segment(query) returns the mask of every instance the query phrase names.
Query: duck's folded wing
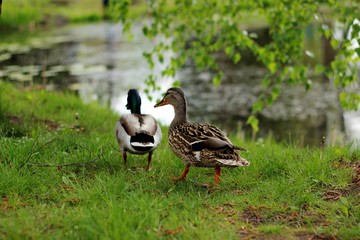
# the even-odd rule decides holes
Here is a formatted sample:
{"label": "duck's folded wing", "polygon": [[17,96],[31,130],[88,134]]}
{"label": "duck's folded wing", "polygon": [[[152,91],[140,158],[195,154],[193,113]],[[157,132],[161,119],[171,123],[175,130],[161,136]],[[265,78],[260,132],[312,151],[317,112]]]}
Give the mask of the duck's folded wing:
{"label": "duck's folded wing", "polygon": [[209,137],[209,138],[205,140],[201,140],[193,142],[191,144],[192,151],[202,151],[200,150],[206,149],[210,150],[217,151],[228,149],[234,149],[234,147],[227,142],[217,138],[211,137]]}
{"label": "duck's folded wing", "polygon": [[207,124],[195,124],[184,126],[184,129],[180,129],[183,136],[191,146],[193,151],[201,151],[202,149],[217,150],[223,150],[228,149],[241,150],[246,151],[246,149],[238,146],[234,146],[225,134],[218,128],[214,126]]}

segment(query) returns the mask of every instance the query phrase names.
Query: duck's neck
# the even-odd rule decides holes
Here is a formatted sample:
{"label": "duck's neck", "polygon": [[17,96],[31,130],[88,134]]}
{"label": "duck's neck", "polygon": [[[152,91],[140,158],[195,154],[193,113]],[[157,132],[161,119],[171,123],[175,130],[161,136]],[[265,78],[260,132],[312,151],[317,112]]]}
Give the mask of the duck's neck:
{"label": "duck's neck", "polygon": [[141,105],[138,105],[134,106],[135,107],[130,109],[132,114],[141,114]]}
{"label": "duck's neck", "polygon": [[187,122],[188,122],[187,115],[187,104],[185,98],[184,101],[180,103],[175,107],[174,106],[175,115],[173,120],[170,125],[170,128],[174,128],[175,127],[179,124],[181,124]]}
{"label": "duck's neck", "polygon": [[127,103],[126,108],[130,110],[132,114],[141,114],[141,98],[137,90],[135,89],[130,89],[128,93]]}
{"label": "duck's neck", "polygon": [[131,113],[134,114],[141,114],[141,100],[137,99],[132,99],[130,102],[129,101],[127,106],[129,110],[130,108]]}

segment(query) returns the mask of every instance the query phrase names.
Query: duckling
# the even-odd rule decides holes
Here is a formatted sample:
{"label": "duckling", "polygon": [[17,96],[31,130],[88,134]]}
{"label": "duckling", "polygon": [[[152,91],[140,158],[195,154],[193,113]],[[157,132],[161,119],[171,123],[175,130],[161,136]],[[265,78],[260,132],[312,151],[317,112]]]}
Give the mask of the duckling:
{"label": "duckling", "polygon": [[185,169],[181,176],[177,178],[172,178],[172,180],[180,180],[185,178],[189,170],[190,166],[205,167],[215,167],[215,183],[220,184],[220,177],[221,167],[231,167],[246,166],[250,164],[247,160],[241,157],[237,151],[246,149],[233,145],[226,135],[218,128],[209,124],[190,123],[187,118],[187,104],[183,89],[176,87],[172,88],[168,89],[162,100],[154,106],[155,108],[169,104],[173,106],[175,112],[175,116],[170,125],[168,134],[169,144],[172,150],[185,164]]}
{"label": "duckling", "polygon": [[148,171],[150,167],[150,163],[152,159],[152,154],[159,144],[161,140],[162,136],[161,128],[157,122],[154,117],[148,114],[141,114],[141,98],[138,91],[135,89],[130,89],[128,92],[127,103],[126,108],[130,110],[132,114],[126,114],[121,116],[119,120],[116,124],[114,130],[116,138],[122,152],[123,159],[125,168],[126,167],[127,157],[127,152],[134,154],[142,155],[148,153],[148,163],[146,169]]}

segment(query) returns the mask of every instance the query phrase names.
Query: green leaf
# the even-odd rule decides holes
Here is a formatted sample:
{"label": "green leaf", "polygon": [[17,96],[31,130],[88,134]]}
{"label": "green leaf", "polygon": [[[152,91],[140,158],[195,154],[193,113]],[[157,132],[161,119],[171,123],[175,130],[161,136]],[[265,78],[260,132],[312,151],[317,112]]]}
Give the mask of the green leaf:
{"label": "green leaf", "polygon": [[323,65],[317,64],[315,68],[315,72],[317,75],[323,73],[325,71],[325,67]]}
{"label": "green leaf", "polygon": [[160,53],[158,55],[159,62],[162,63],[164,62],[164,55]]}
{"label": "green leaf", "polygon": [[264,78],[261,83],[261,84],[263,87],[267,87],[270,86],[271,82],[270,78],[266,77],[268,78]]}
{"label": "green leaf", "polygon": [[180,87],[181,86],[181,82],[179,80],[175,80],[177,81],[174,81],[172,85],[175,87]]}
{"label": "green leaf", "polygon": [[273,99],[273,100],[277,99],[277,98],[279,95],[281,90],[279,86],[274,86],[276,87],[273,87],[271,91],[271,95]]}
{"label": "green leaf", "polygon": [[144,26],[142,29],[144,35],[147,36],[149,31],[147,26]]}
{"label": "green leaf", "polygon": [[234,58],[234,62],[235,64],[238,63],[241,59],[241,55],[238,53],[235,54],[233,60]]}
{"label": "green leaf", "polygon": [[220,72],[218,73],[213,77],[212,81],[215,86],[218,86],[220,84],[223,74]]}
{"label": "green leaf", "polygon": [[290,66],[288,67],[283,68],[283,70],[280,76],[281,81],[282,80],[284,80],[288,77],[290,70],[291,72],[293,68]]}
{"label": "green leaf", "polygon": [[143,56],[145,57],[147,61],[150,66],[151,69],[153,69],[155,65],[152,59],[152,53],[143,52]]}
{"label": "green leaf", "polygon": [[264,103],[260,100],[259,100],[255,102],[252,107],[252,113],[260,112],[263,108],[264,107]]}
{"label": "green leaf", "polygon": [[273,104],[274,100],[272,96],[270,95],[266,97],[266,103],[270,106]]}
{"label": "green leaf", "polygon": [[355,49],[355,51],[358,56],[359,59],[360,55],[360,47],[359,47]]}
{"label": "green leaf", "polygon": [[129,32],[131,29],[131,23],[127,22],[126,22],[123,27],[123,32]]}
{"label": "green leaf", "polygon": [[338,47],[339,43],[336,39],[331,39],[330,43],[333,48],[336,49]]}
{"label": "green leaf", "polygon": [[356,93],[347,93],[343,92],[339,94],[339,98],[342,106],[344,109],[353,110],[358,110],[360,105],[360,95]]}
{"label": "green leaf", "polygon": [[352,29],[351,36],[352,39],[358,39],[359,37],[360,29],[360,25],[355,23],[351,25]]}
{"label": "green leaf", "polygon": [[175,72],[174,68],[168,67],[166,69],[162,71],[162,76],[168,76],[173,77],[175,76]]}
{"label": "green leaf", "polygon": [[312,86],[312,80],[311,79],[307,79],[306,84],[305,82],[305,86],[306,90],[309,90]]}
{"label": "green leaf", "polygon": [[232,56],[234,52],[234,48],[232,47],[226,47],[225,50],[226,55],[228,56]]}
{"label": "green leaf", "polygon": [[247,120],[247,124],[249,124],[252,128],[252,129],[255,133],[259,131],[259,122],[257,118],[253,115],[251,115]]}
{"label": "green leaf", "polygon": [[134,39],[134,35],[130,33],[128,33],[127,36],[128,40],[133,40]]}
{"label": "green leaf", "polygon": [[270,73],[274,74],[276,72],[277,66],[275,62],[272,62],[268,64],[268,67],[270,71]]}
{"label": "green leaf", "polygon": [[329,39],[330,38],[332,34],[332,30],[330,29],[328,25],[324,25],[323,24],[322,29],[326,38]]}

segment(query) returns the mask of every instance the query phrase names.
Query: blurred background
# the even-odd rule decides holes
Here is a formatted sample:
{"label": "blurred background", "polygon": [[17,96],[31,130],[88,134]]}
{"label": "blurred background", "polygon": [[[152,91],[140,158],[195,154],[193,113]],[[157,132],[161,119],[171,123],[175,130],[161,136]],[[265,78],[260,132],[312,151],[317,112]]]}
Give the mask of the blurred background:
{"label": "blurred background", "polygon": [[[0,24],[0,80],[10,82],[21,88],[36,87],[50,91],[70,91],[75,93],[85,102],[96,101],[120,114],[129,112],[125,109],[128,88],[138,88],[143,98],[142,112],[152,114],[163,124],[168,125],[173,117],[173,110],[170,106],[154,109],[153,105],[174,82],[179,80],[188,98],[188,113],[191,121],[214,123],[232,134],[238,134],[251,138],[251,127],[246,124],[252,106],[261,92],[261,82],[266,75],[267,69],[256,61],[251,54],[243,53],[241,61],[235,64],[219,53],[216,57],[224,73],[222,81],[217,87],[212,82],[214,75],[211,71],[198,71],[190,60],[173,77],[163,77],[161,73],[169,62],[170,57],[177,54],[169,50],[166,54],[162,63],[156,62],[152,70],[142,54],[152,50],[157,39],[148,39],[143,34],[143,25],[148,19],[141,17],[146,7],[146,1],[134,1],[136,22],[129,33],[123,33],[123,24],[117,21],[110,20],[107,14],[108,0],[78,0],[74,1],[64,0],[4,0],[2,4],[2,12]],[[309,92],[302,85],[290,87],[283,91],[273,105],[264,109],[258,116],[260,129],[256,136],[257,141],[270,137],[278,141],[284,141],[303,146],[320,146],[324,137],[328,143],[352,143],[356,146],[360,140],[360,111],[343,111],[339,103],[337,90],[331,83],[315,78]],[[330,44],[327,40],[319,37],[312,24],[305,29],[305,45],[311,50],[304,60],[310,63],[331,61],[334,57],[329,48]],[[250,34],[255,34],[259,43],[265,44],[271,41],[267,24],[263,19],[259,18],[248,22],[244,28]],[[151,99],[146,97],[147,85],[144,80],[151,73],[158,77],[159,91],[152,92]],[[358,89],[358,84],[353,87]]]}

